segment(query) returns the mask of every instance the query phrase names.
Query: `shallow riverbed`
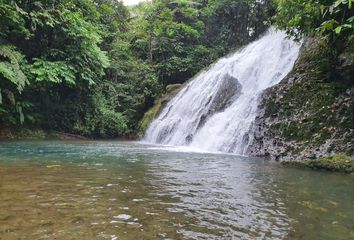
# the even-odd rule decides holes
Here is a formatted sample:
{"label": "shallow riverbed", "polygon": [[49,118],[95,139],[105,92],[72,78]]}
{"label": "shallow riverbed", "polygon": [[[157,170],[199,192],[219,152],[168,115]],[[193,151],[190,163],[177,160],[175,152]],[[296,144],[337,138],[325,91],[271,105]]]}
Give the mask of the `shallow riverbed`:
{"label": "shallow riverbed", "polygon": [[213,154],[182,151],[178,149],[147,145],[131,142],[76,141],[70,142],[36,141],[0,142],[0,239],[109,239],[113,240],[158,239],[338,239],[354,239],[354,177],[332,173],[283,168],[274,163],[270,163],[261,159],[253,159],[231,155]]}

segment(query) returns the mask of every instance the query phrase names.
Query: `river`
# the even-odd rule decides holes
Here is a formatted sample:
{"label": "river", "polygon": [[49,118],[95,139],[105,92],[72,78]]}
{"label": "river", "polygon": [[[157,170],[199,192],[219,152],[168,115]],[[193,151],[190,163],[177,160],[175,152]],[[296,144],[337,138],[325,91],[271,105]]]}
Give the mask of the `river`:
{"label": "river", "polygon": [[354,239],[354,177],[340,174],[286,168],[260,158],[250,158],[227,154],[216,154],[197,152],[190,152],[185,148],[162,147],[155,145],[146,145],[133,142],[105,141],[9,141],[0,143],[0,239],[95,239],[128,240],[145,239],[310,239]]}

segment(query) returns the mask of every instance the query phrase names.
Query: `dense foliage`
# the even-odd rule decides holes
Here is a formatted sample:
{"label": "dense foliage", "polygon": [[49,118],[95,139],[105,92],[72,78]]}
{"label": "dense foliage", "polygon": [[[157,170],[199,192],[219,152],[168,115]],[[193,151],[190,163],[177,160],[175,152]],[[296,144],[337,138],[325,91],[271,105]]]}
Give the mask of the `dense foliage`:
{"label": "dense foliage", "polygon": [[[106,30],[101,22],[101,15],[93,4],[85,1],[10,1],[0,0],[0,22],[1,31],[0,35],[1,55],[0,86],[2,95],[4,95],[1,107],[1,124],[15,124],[19,122],[31,124],[46,124],[51,125],[64,119],[58,119],[53,123],[49,117],[53,118],[58,114],[64,113],[63,118],[67,114],[74,114],[68,110],[57,112],[59,106],[66,107],[61,104],[72,96],[79,97],[83,89],[88,89],[104,76],[105,69],[109,66],[109,60],[107,54],[100,47]],[[19,113],[20,118],[15,117],[14,111]]]}
{"label": "dense foliage", "polygon": [[0,0],[0,127],[23,126],[81,134],[96,137],[114,137],[134,134],[140,119],[167,84],[182,83],[219,57],[251,41],[264,32],[267,27],[267,21],[272,14],[274,9],[271,1],[243,0],[224,0],[220,1],[158,0],[143,3],[129,9],[117,0],[35,0]]}
{"label": "dense foliage", "polygon": [[354,0],[293,0],[289,1],[281,0],[276,0],[277,6],[277,15],[274,17],[275,21],[279,27],[286,30],[288,34],[298,39],[299,39],[304,35],[311,35],[309,36],[317,35],[326,36],[331,44],[332,44],[339,50],[343,49],[346,45],[350,45],[354,44]]}

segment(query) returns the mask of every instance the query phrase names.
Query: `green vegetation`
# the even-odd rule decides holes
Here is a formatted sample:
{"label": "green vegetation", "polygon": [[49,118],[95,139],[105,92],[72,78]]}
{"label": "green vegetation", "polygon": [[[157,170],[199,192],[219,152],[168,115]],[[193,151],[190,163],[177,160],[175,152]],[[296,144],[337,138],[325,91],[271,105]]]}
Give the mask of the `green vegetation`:
{"label": "green vegetation", "polygon": [[[272,22],[298,39],[305,35],[322,37],[322,47],[319,53],[310,55],[308,62],[314,62],[313,70],[304,69],[310,79],[319,79],[318,84],[300,82],[286,97],[292,105],[284,109],[285,116],[291,116],[295,105],[303,105],[303,98],[297,96],[306,86],[310,109],[319,108],[319,112],[314,118],[326,119],[332,109],[320,107],[333,105],[336,94],[352,84],[351,72],[338,67],[344,61],[353,61],[353,0],[324,1],[280,0],[273,1],[241,0],[175,0],[157,0],[150,2],[143,2],[136,6],[128,8],[117,0],[52,0],[46,1],[0,0],[0,127],[9,129],[22,128],[51,130],[99,138],[125,137],[141,135],[161,107],[167,85],[184,83],[199,71],[220,57],[252,41],[261,35]],[[323,130],[323,125],[313,125],[319,121],[310,117],[301,127],[305,131],[298,131],[299,125],[291,123],[279,126],[290,139],[310,140],[314,133]],[[155,102],[160,106],[147,113]],[[325,141],[327,129],[319,139]],[[350,116],[345,124],[353,123]],[[339,120],[329,117],[328,121]],[[274,103],[274,110],[278,109]]]}
{"label": "green vegetation", "polygon": [[353,41],[354,25],[354,0],[292,0],[288,1],[284,0],[275,0],[277,7],[277,13],[274,18],[278,26],[279,26],[287,31],[289,35],[297,37],[298,39],[304,35],[327,35],[332,40],[338,40],[336,39]]}
{"label": "green vegetation", "polygon": [[25,126],[36,126],[67,131],[72,131],[75,124],[81,116],[86,113],[90,92],[104,76],[109,64],[108,54],[103,50],[103,43],[108,44],[109,32],[104,23],[105,17],[116,15],[113,6],[105,8],[107,1],[99,1],[98,6],[89,1],[54,1],[0,1],[0,48],[1,52],[0,73],[0,87],[1,91],[0,120],[0,125],[12,125],[25,124]]}
{"label": "green vegetation", "polygon": [[267,27],[267,21],[274,11],[272,1],[241,0],[237,1],[226,0],[220,1],[156,0],[151,3],[147,2],[130,8],[115,0],[77,0],[73,1],[59,0],[40,1],[14,0],[0,0],[0,127],[12,129],[18,127],[36,129],[53,130],[94,137],[119,137],[136,135],[139,127],[139,122],[168,84],[182,83],[219,57],[251,41],[264,32]]}
{"label": "green vegetation", "polygon": [[[354,53],[354,0],[292,0],[288,1],[282,0],[275,0],[277,8],[277,12],[273,19],[279,28],[285,30],[291,36],[298,40],[305,36],[319,36],[326,40],[327,44],[333,51],[333,64],[338,64],[345,59],[346,61],[350,60],[353,65]],[[354,83],[352,78],[347,81]],[[349,73],[353,75],[353,70]],[[340,59],[341,54],[342,58]]]}

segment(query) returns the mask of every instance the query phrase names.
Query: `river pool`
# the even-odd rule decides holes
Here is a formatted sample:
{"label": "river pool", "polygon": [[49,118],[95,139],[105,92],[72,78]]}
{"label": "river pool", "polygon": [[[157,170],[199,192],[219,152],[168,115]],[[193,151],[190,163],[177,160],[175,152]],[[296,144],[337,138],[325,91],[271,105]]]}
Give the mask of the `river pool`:
{"label": "river pool", "polygon": [[318,239],[354,239],[354,177],[349,175],[284,168],[275,163],[258,158],[249,158],[232,155],[190,152],[186,149],[139,144],[134,142],[102,141],[10,141],[0,143],[0,240],[23,239],[104,239],[116,240],[165,239]]}

